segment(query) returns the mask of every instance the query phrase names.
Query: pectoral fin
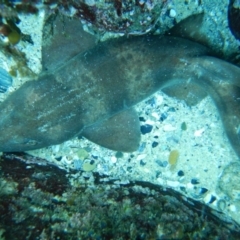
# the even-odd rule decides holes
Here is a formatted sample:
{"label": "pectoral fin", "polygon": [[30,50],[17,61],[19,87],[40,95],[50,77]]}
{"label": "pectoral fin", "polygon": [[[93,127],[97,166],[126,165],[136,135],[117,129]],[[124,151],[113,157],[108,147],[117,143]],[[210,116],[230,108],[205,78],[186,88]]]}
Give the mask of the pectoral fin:
{"label": "pectoral fin", "polygon": [[140,140],[140,126],[138,116],[134,109],[128,109],[116,114],[110,118],[99,123],[93,125],[84,129],[81,135],[85,137],[89,140],[97,144],[112,150],[127,152],[131,152],[135,151],[138,147]]}

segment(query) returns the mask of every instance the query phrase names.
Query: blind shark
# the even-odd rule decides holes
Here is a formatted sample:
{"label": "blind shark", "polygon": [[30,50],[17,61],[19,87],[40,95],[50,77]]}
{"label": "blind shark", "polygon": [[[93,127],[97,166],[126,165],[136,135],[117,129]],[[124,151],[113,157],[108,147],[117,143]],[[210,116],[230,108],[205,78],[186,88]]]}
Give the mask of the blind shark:
{"label": "blind shark", "polygon": [[0,106],[0,151],[7,152],[14,152],[32,150],[58,144],[77,136],[83,136],[95,143],[113,150],[128,152],[135,151],[138,147],[140,139],[140,130],[138,116],[134,109],[135,105],[161,89],[166,91],[170,88],[169,94],[173,96],[181,95],[181,89],[185,88],[197,95],[201,95],[199,89],[206,91],[213,99],[218,109],[228,137],[236,153],[240,156],[239,137],[240,111],[239,104],[240,90],[240,68],[230,63],[208,55],[208,50],[201,45],[185,39],[174,37],[164,37],[150,35],[110,40],[99,44],[68,59],[50,71],[43,73],[38,79],[27,82],[9,96]]}

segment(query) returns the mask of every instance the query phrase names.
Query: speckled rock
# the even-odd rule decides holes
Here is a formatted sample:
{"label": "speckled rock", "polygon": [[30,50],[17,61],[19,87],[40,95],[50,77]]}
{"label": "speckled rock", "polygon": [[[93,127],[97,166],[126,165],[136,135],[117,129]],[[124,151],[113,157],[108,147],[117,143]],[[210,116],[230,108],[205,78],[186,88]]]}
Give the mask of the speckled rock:
{"label": "speckled rock", "polygon": [[149,124],[144,124],[146,125],[142,125],[141,128],[141,133],[144,135],[151,132],[153,128],[153,126]]}
{"label": "speckled rock", "polygon": [[[66,172],[54,166],[46,165],[46,161],[39,159],[33,164],[34,160],[25,155],[20,156],[9,154],[1,157],[1,182],[7,183],[1,187],[0,210],[1,217],[0,222],[2,239],[59,239],[63,240],[72,239],[141,239],[145,240],[150,239],[220,239],[235,239],[239,236],[240,226],[230,219],[228,219],[199,202],[185,197],[173,190],[141,181],[130,182],[126,184],[117,184],[98,174],[88,173],[79,174],[77,181],[75,172],[69,172],[66,179]],[[13,191],[5,191],[11,185]]]}
{"label": "speckled rock", "polygon": [[233,200],[237,200],[240,201],[240,163],[238,162],[233,162],[225,168],[219,180],[219,186],[222,191],[229,197]]}

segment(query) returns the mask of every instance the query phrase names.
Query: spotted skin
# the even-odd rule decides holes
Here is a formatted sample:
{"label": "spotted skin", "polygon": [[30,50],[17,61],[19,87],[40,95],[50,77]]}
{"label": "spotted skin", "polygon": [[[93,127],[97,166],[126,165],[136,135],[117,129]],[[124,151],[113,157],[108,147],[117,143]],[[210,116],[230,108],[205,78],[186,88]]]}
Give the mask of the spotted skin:
{"label": "spotted skin", "polygon": [[[209,57],[206,49],[200,45],[180,38],[152,36],[142,36],[144,37],[126,38],[105,42],[77,55],[55,70],[46,74],[41,75],[37,80],[29,81],[8,97],[0,106],[0,150],[5,152],[33,150],[61,143],[79,135],[84,135],[85,130],[95,125],[103,126],[104,122],[109,123],[108,119],[132,107],[157,91],[178,84],[183,87],[190,82],[196,83],[211,95],[217,106],[228,136],[235,151],[240,155],[238,135],[238,128],[240,123],[239,92],[240,69],[234,65],[213,57]],[[95,141],[101,145],[101,136]],[[117,117],[113,123],[118,124]],[[122,150],[115,146],[114,150]],[[132,143],[127,143],[130,147]]]}

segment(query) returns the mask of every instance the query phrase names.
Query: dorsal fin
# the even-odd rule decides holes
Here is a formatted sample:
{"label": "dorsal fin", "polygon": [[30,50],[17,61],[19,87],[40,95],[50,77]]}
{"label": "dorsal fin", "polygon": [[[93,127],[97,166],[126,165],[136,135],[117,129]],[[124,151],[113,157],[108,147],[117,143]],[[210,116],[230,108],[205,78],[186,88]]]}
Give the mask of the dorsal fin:
{"label": "dorsal fin", "polygon": [[73,19],[62,16],[58,14],[57,16],[51,16],[47,19],[43,29],[43,38],[42,59],[43,71],[51,71],[57,68],[62,64],[69,60],[76,55],[87,50],[95,45],[96,41],[96,37],[84,31],[81,22],[77,19]]}

